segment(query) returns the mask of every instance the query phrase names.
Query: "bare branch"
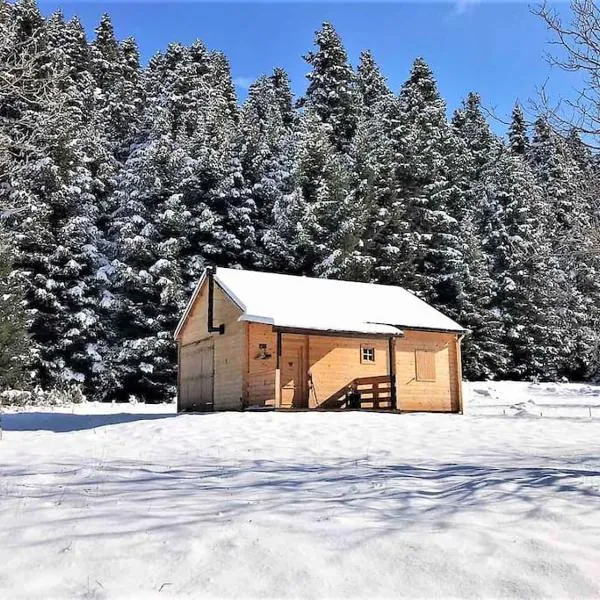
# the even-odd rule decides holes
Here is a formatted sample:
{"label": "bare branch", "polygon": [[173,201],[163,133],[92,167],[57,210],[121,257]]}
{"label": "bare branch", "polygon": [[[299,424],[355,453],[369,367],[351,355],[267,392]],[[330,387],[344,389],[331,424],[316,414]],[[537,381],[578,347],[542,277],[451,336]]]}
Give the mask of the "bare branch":
{"label": "bare branch", "polygon": [[574,129],[580,133],[584,142],[594,149],[600,149],[600,10],[594,0],[571,0],[571,18],[569,23],[565,23],[556,10],[545,2],[533,10],[545,23],[555,38],[550,44],[557,48],[557,52],[546,56],[549,64],[568,72],[579,73],[583,76],[583,83],[572,98],[565,98],[556,103],[552,103],[545,85],[538,95],[540,99],[534,104],[537,111],[545,115],[557,131],[563,135]]}

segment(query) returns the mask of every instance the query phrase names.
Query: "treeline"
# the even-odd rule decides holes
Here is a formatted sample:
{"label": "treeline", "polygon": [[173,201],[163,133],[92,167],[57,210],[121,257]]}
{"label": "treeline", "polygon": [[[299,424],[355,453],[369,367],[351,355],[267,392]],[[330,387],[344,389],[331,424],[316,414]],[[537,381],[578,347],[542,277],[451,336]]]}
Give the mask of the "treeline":
{"label": "treeline", "polygon": [[[192,289],[207,264],[404,285],[472,331],[465,341],[465,374],[468,378],[585,379],[598,375],[600,260],[588,234],[598,214],[598,162],[574,133],[568,140],[556,136],[542,117],[530,129],[519,105],[515,106],[506,141],[492,133],[475,92],[450,119],[431,70],[422,58],[416,59],[398,95],[391,90],[370,52],[364,51],[355,70],[335,29],[326,22],[316,34],[314,50],[305,56],[310,68],[305,97],[294,99],[286,72],[278,68],[254,82],[243,105],[238,103],[227,57],[198,41],[188,46],[174,43],[141,67],[135,39],[116,40],[110,18],[104,15],[90,43],[79,20],[66,21],[59,12],[44,20],[33,0],[0,1],[0,71],[12,84],[0,91],[0,174],[4,237],[0,259],[0,379],[12,386],[20,369],[27,385],[58,386],[79,383],[90,398],[164,400],[174,393],[176,361],[172,334]],[[28,339],[16,334],[26,321]]]}

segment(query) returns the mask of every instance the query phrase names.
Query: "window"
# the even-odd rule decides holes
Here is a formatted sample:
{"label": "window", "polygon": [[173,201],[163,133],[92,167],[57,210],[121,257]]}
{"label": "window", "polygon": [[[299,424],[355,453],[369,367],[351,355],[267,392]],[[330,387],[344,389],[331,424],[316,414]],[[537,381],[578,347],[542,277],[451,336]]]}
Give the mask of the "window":
{"label": "window", "polygon": [[436,381],[436,366],[435,362],[436,352],[429,350],[415,350],[415,355],[416,377],[417,381],[433,382]]}
{"label": "window", "polygon": [[368,346],[361,346],[361,363],[375,363],[375,351],[374,347]]}

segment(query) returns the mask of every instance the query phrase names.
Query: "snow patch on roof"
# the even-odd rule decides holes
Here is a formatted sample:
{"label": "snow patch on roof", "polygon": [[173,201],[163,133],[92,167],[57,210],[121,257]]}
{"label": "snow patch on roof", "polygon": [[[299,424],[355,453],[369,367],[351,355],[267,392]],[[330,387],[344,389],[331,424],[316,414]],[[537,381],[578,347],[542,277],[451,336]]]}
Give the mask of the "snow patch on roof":
{"label": "snow patch on roof", "polygon": [[[240,320],[271,324],[275,327],[388,335],[398,335],[405,328],[454,331],[458,333],[466,331],[461,326],[402,287],[314,278],[223,268],[217,268],[214,279],[242,310]],[[199,288],[199,284],[177,329],[176,337],[186,320]]]}

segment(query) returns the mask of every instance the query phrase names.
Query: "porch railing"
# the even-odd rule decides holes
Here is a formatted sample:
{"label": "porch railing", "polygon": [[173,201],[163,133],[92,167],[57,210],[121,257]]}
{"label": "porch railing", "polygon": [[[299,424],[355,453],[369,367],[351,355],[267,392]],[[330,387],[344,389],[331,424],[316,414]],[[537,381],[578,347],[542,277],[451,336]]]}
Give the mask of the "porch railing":
{"label": "porch railing", "polygon": [[339,409],[348,407],[349,395],[353,390],[360,394],[360,405],[361,409],[392,409],[392,390],[390,377],[386,375],[381,376],[376,376],[356,378],[316,407],[322,409]]}

